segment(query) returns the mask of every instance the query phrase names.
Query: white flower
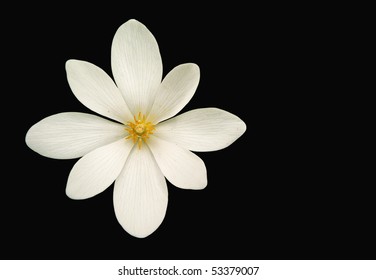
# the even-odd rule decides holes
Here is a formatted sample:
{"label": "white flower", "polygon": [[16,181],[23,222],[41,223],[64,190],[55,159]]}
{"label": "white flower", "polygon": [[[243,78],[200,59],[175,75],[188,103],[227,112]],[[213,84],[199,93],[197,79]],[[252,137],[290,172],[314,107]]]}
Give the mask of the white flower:
{"label": "white flower", "polygon": [[146,237],[156,230],[164,219],[168,201],[168,193],[165,177],[175,186],[185,189],[203,189],[208,184],[205,163],[191,151],[213,151],[227,147],[245,132],[246,124],[236,116],[216,108],[208,108],[192,110],[173,118],[191,99],[199,83],[200,70],[196,64],[188,63],[177,66],[162,81],[162,62],[157,42],[148,29],[141,23],[135,20],[129,20],[118,29],[112,42],[111,61],[113,74],[116,84],[103,70],[88,62],[76,60],[68,60],[66,64],[67,78],[73,92],[80,102],[95,112],[116,121],[114,122],[91,114],[72,112],[61,113],[50,116],[33,125],[26,134],[26,143],[31,149],[44,156],[57,159],[69,159],[82,157],[74,166],[69,175],[65,194],[72,199],[86,199],[101,193],[115,181],[113,197],[115,213],[119,222],[128,233],[137,237]]}

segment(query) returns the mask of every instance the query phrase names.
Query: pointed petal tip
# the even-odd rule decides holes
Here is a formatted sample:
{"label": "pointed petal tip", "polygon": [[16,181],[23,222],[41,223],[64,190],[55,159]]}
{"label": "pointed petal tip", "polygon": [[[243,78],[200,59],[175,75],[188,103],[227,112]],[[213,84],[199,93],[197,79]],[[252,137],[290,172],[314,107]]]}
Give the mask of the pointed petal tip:
{"label": "pointed petal tip", "polygon": [[97,195],[97,194],[90,196],[84,196],[76,192],[71,190],[71,188],[67,188],[69,187],[67,185],[65,192],[66,196],[71,199],[74,200],[83,200],[91,198]]}
{"label": "pointed petal tip", "polygon": [[67,197],[73,200],[81,200],[89,198],[90,197],[84,197],[78,193],[76,188],[72,188],[71,185],[71,183],[69,177],[68,178],[68,179],[65,190],[65,193]]}
{"label": "pointed petal tip", "polygon": [[200,80],[200,69],[198,65],[194,63],[188,63],[184,64],[186,65],[191,69],[192,73],[197,73],[198,80]]}
{"label": "pointed petal tip", "polygon": [[247,129],[247,125],[246,124],[243,120],[239,118],[241,124],[239,128],[240,132],[240,136],[239,137],[244,134]]}
{"label": "pointed petal tip", "polygon": [[153,233],[154,233],[154,231],[146,233],[147,232],[135,232],[137,231],[133,232],[125,229],[126,228],[122,228],[126,231],[127,231],[127,233],[134,237],[141,239],[145,238],[149,236]]}
{"label": "pointed petal tip", "polygon": [[210,107],[206,109],[208,109],[213,111],[213,112],[217,111],[218,112],[223,112],[229,116],[231,116],[237,125],[232,124],[232,126],[236,127],[236,131],[238,132],[238,135],[236,139],[243,135],[247,129],[247,126],[245,122],[238,116],[228,111],[215,107]]}
{"label": "pointed petal tip", "polygon": [[33,126],[31,126],[28,130],[25,135],[25,139],[24,139],[27,146],[30,148],[29,144],[30,140],[30,131]]}
{"label": "pointed petal tip", "polygon": [[78,195],[77,197],[75,193],[70,190],[72,189],[68,187],[68,186],[67,184],[65,191],[66,196],[71,199],[74,200],[78,200],[83,199],[78,197]]}
{"label": "pointed petal tip", "polygon": [[185,63],[183,63],[175,67],[175,70],[180,69],[178,70],[183,70],[186,72],[184,73],[189,73],[190,70],[193,73],[190,75],[198,74],[199,77],[200,73],[200,69],[199,66],[195,63],[189,62]]}
{"label": "pointed petal tip", "polygon": [[207,176],[207,172],[205,164],[204,163],[205,169],[205,176],[203,176],[201,177],[201,181],[196,185],[193,187],[188,188],[188,189],[193,190],[202,190],[206,188],[208,184]]}
{"label": "pointed petal tip", "polygon": [[133,18],[131,19],[130,19],[125,23],[134,24],[143,24],[141,22]]}
{"label": "pointed petal tip", "polygon": [[135,224],[129,223],[125,223],[119,220],[119,216],[115,215],[119,223],[123,229],[124,230],[129,234],[134,237],[139,238],[145,238],[149,236],[159,229],[160,225],[162,224],[166,214],[166,210],[163,216],[159,222],[154,224],[152,227],[143,227],[135,226]]}
{"label": "pointed petal tip", "polygon": [[74,59],[68,59],[65,63],[66,68],[70,66],[74,61]]}
{"label": "pointed petal tip", "polygon": [[35,139],[34,132],[36,125],[35,123],[34,125],[29,128],[25,136],[25,144],[26,144],[28,148],[37,153],[43,156],[45,156],[45,154],[40,152],[37,146],[37,142]]}
{"label": "pointed petal tip", "polygon": [[191,67],[195,67],[193,68],[197,69],[197,71],[200,71],[200,67],[195,63],[191,63],[189,64],[193,66]]}
{"label": "pointed petal tip", "polygon": [[201,71],[200,70],[199,66],[195,63],[189,62],[185,63],[184,63],[178,66],[192,67],[191,68],[197,71]]}
{"label": "pointed petal tip", "polygon": [[192,191],[198,190],[202,190],[206,188],[208,184],[207,180],[204,181],[206,182],[201,182],[203,183],[197,185],[193,187],[182,188],[188,190],[194,190]]}
{"label": "pointed petal tip", "polygon": [[130,27],[133,28],[138,27],[142,27],[146,28],[146,26],[141,22],[135,19],[129,19],[129,20],[125,22],[121,25],[120,26],[117,30]]}
{"label": "pointed petal tip", "polygon": [[67,197],[73,200],[82,200],[87,199],[92,197],[87,196],[83,196],[81,192],[81,195],[80,193],[76,187],[72,187],[71,176],[68,176],[68,179],[65,190],[65,193]]}
{"label": "pointed petal tip", "polygon": [[68,59],[65,63],[65,68],[67,72],[69,70],[72,69],[77,62],[79,62],[79,60],[75,59]]}
{"label": "pointed petal tip", "polygon": [[83,200],[91,198],[97,195],[98,194],[93,194],[89,196],[79,192],[77,187],[72,187],[72,183],[68,176],[68,181],[65,189],[65,193],[67,197],[73,200]]}

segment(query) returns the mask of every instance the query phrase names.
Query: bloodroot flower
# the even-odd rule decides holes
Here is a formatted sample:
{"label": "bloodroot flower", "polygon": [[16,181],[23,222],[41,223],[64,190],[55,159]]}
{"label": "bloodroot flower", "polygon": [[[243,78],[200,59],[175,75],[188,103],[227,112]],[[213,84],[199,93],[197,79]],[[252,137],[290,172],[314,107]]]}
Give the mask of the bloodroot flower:
{"label": "bloodroot flower", "polygon": [[162,81],[162,63],[158,45],[154,37],[143,24],[135,20],[129,20],[118,29],[113,39],[111,53],[111,64],[115,83],[103,70],[88,62],[77,60],[68,60],[66,64],[67,78],[71,89],[79,101],[93,111],[116,122],[90,114],[74,112],[59,113],[45,118],[31,127],[26,135],[26,143],[34,151],[44,156],[56,159],[69,159],[82,157],[74,166],[69,175],[66,188],[66,195],[73,199],[87,199],[105,191],[115,180],[113,198],[115,213],[119,222],[128,233],[136,237],[146,237],[155,231],[163,221],[168,203],[168,192],[165,178],[177,187],[185,189],[203,189],[208,184],[205,163],[191,151],[212,151],[222,149],[230,145],[246,131],[246,124],[235,115],[217,108],[207,108],[192,110],[174,117],[189,101],[194,94],[199,82],[200,73],[198,65],[191,63],[182,64],[172,69]]}

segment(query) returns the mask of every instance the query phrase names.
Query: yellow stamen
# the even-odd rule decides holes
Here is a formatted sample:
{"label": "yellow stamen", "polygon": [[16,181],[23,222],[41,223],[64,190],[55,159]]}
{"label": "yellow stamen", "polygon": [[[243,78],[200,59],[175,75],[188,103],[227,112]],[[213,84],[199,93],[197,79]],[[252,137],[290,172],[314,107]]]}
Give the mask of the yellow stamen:
{"label": "yellow stamen", "polygon": [[147,122],[146,120],[146,116],[144,116],[140,111],[137,116],[137,118],[135,114],[134,118],[134,122],[130,121],[127,124],[126,131],[130,134],[125,138],[128,139],[132,139],[135,144],[137,143],[139,149],[141,149],[143,141],[145,144],[150,135],[154,133],[155,128],[153,124],[151,122]]}

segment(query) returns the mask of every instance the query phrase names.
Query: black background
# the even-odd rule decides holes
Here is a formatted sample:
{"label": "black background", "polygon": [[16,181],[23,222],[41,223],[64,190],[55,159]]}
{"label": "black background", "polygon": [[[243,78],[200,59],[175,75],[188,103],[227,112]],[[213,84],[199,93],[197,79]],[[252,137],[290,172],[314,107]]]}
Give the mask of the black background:
{"label": "black background", "polygon": [[[5,128],[4,135],[4,179],[1,190],[1,237],[3,244],[0,253],[1,259],[355,259],[374,258],[375,244],[372,226],[372,202],[367,190],[353,169],[347,171],[346,163],[352,155],[336,134],[341,129],[336,112],[342,102],[332,95],[333,85],[324,84],[334,75],[333,65],[334,41],[330,31],[319,26],[323,19],[312,16],[307,6],[294,13],[289,6],[221,6],[217,4],[204,12],[202,6],[185,3],[164,7],[145,6],[137,8],[104,4],[80,9],[76,6],[23,6],[24,15],[11,8],[12,20],[5,28],[4,61],[8,62],[6,80],[8,100],[3,103]],[[165,76],[177,64],[193,62],[200,66],[201,80],[195,95],[183,111],[205,107],[217,107],[234,113],[247,123],[247,132],[233,144],[224,150],[198,154],[206,163],[208,174],[208,187],[201,191],[180,190],[168,183],[169,203],[166,216],[161,226],[146,239],[138,239],[127,234],[117,222],[112,205],[113,185],[96,197],[80,201],[71,200],[64,193],[69,172],[77,160],[54,160],[40,156],[25,145],[24,138],[28,129],[42,118],[61,112],[74,111],[92,113],[73,96],[66,80],[65,61],[72,58],[90,61],[111,75],[110,52],[112,39],[118,27],[132,17],[145,24],[157,39],[162,57]]]}

